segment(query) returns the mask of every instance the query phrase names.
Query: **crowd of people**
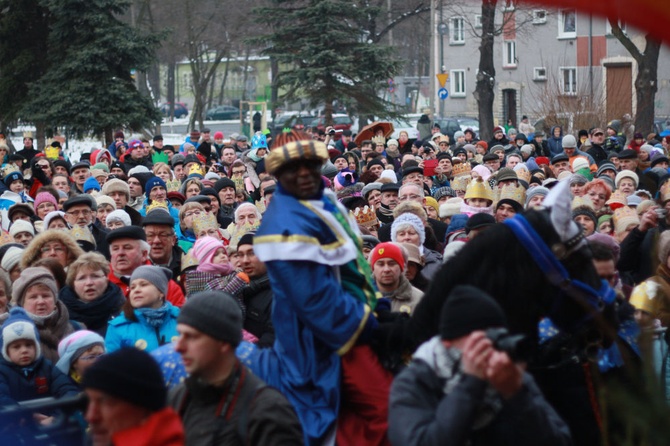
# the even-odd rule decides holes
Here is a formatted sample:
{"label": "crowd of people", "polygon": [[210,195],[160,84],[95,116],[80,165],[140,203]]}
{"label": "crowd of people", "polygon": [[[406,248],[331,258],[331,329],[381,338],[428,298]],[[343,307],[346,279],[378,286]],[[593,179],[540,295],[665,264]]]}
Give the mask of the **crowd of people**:
{"label": "crowd of people", "polygon": [[[507,324],[494,299],[472,287],[458,287],[443,309],[439,333],[393,369],[379,360],[374,348],[378,326],[389,318],[410,317],[443,264],[489,227],[530,209],[540,208],[552,188],[568,182],[574,219],[589,242],[598,274],[632,305],[660,379],[668,371],[664,330],[670,322],[670,137],[635,133],[629,142],[615,123],[570,134],[555,126],[548,137],[526,124],[521,129],[494,127],[491,141],[478,140],[476,131],[455,132],[453,140],[434,125],[423,130],[426,138],[412,141],[404,131],[394,140],[381,127],[372,138],[356,144],[350,131],[287,130],[272,139],[268,132],[226,137],[207,128],[192,131],[180,146],[164,145],[162,136],[127,141],[120,130],[109,147],[96,149],[71,163],[56,140],[42,151],[26,136],[23,149],[13,153],[0,142],[2,154],[0,262],[0,407],[12,407],[33,398],[74,396],[84,391],[90,401],[80,420],[93,444],[231,444],[441,444],[445,438],[459,438],[455,443],[491,444],[492,437],[516,444],[571,444],[571,431],[542,396],[531,376],[505,354],[496,350],[482,331]],[[39,413],[34,422],[47,426],[55,422],[51,413]],[[21,428],[10,423],[3,431]]]}

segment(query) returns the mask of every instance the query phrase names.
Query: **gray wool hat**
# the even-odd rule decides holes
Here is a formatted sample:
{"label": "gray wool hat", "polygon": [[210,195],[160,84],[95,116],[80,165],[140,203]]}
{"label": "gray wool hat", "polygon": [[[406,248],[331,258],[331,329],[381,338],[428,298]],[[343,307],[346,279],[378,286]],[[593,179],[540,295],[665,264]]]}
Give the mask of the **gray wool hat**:
{"label": "gray wool hat", "polygon": [[178,323],[187,325],[217,340],[229,343],[235,348],[241,342],[243,322],[242,312],[239,305],[231,295],[222,291],[205,291],[193,294],[182,308],[177,320]]}
{"label": "gray wool hat", "polygon": [[374,190],[376,190],[380,191],[382,186],[382,183],[374,182],[372,182],[365,185],[362,190],[361,193],[364,198],[367,198],[367,194]]}
{"label": "gray wool hat", "polygon": [[169,282],[172,276],[171,270],[162,267],[150,265],[143,265],[134,270],[131,276],[130,283],[137,279],[144,279],[152,283],[167,299]]}
{"label": "gray wool hat", "polygon": [[12,290],[12,303],[19,306],[23,306],[23,301],[26,291],[31,287],[35,285],[45,285],[53,294],[56,300],[58,296],[58,289],[55,278],[50,271],[43,267],[29,267],[22,271],[20,277],[13,283]]}

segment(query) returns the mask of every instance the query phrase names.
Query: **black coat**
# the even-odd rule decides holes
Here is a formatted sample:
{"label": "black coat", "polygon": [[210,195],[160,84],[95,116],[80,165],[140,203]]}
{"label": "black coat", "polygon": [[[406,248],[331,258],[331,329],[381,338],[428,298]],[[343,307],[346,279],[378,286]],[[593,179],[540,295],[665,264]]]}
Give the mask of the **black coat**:
{"label": "black coat", "polygon": [[243,297],[246,308],[246,313],[243,328],[259,338],[258,347],[270,347],[274,344],[275,336],[275,331],[272,322],[272,312],[273,292],[271,288],[268,275],[264,274],[263,276],[252,279],[248,285],[243,291]]}
{"label": "black coat", "polygon": [[23,368],[0,358],[0,407],[12,406],[18,402],[48,397],[60,398],[66,396],[73,396],[81,392],[70,378],[55,367],[52,362],[40,356],[33,364],[27,375],[22,372]]}

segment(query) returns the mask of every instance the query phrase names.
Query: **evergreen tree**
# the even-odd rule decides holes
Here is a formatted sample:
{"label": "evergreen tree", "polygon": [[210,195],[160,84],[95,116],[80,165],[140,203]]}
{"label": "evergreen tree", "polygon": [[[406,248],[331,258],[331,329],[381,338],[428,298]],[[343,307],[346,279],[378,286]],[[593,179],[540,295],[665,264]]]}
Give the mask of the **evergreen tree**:
{"label": "evergreen tree", "polygon": [[354,7],[351,1],[337,0],[274,0],[272,6],[255,11],[259,21],[272,30],[260,40],[266,45],[265,53],[284,66],[275,80],[277,87],[283,92],[282,100],[295,101],[305,98],[314,106],[325,102],[326,122],[331,120],[333,101],[338,100],[347,103],[355,103],[358,110],[380,116],[393,115],[392,104],[379,97],[379,93],[386,85],[387,80],[399,72],[399,62],[395,59],[391,48],[372,43],[360,27],[356,25],[360,16],[375,13],[374,8]]}
{"label": "evergreen tree", "polygon": [[43,122],[50,128],[65,127],[69,133],[80,135],[88,133],[103,133],[111,140],[112,130],[117,127],[144,128],[160,121],[161,116],[149,98],[139,93],[131,76],[131,70],[145,70],[152,60],[157,40],[155,36],[144,36],[117,18],[127,10],[128,2],[116,0],[40,0],[40,4],[48,11],[50,18],[48,28],[43,31],[48,34],[48,51],[46,60],[42,61],[48,67],[43,76],[29,85],[27,96],[20,112],[24,121]]}

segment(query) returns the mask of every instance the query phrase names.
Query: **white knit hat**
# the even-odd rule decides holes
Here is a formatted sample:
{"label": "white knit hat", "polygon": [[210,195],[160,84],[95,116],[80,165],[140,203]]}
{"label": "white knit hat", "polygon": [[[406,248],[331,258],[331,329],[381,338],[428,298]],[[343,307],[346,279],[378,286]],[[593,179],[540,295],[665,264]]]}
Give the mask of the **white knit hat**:
{"label": "white knit hat", "polygon": [[34,228],[32,224],[24,220],[16,220],[11,226],[9,232],[12,237],[14,237],[18,234],[22,232],[27,232],[34,236],[35,232]]}
{"label": "white knit hat", "polygon": [[639,184],[639,179],[638,175],[634,172],[630,170],[622,170],[616,175],[615,180],[615,185],[618,190],[620,180],[624,178],[629,178],[633,180],[635,184],[636,189],[637,188]]}
{"label": "white knit hat", "polygon": [[12,342],[23,339],[34,341],[36,348],[36,353],[35,360],[41,356],[41,349],[39,339],[39,334],[35,325],[24,309],[20,307],[11,308],[8,319],[3,324],[1,330],[2,354],[3,358],[9,362],[11,361],[7,352],[7,348]]}
{"label": "white knit hat", "polygon": [[53,219],[60,218],[66,221],[65,218],[65,213],[62,211],[51,211],[51,212],[47,214],[44,218],[43,225],[44,230],[48,229],[49,225]]}
{"label": "white knit hat", "polygon": [[106,220],[106,225],[108,225],[112,222],[116,221],[120,221],[126,226],[131,226],[131,221],[130,217],[127,212],[121,209],[117,209],[107,215]]}
{"label": "white knit hat", "polygon": [[25,249],[14,246],[7,250],[0,263],[0,267],[9,273],[19,263]]}

